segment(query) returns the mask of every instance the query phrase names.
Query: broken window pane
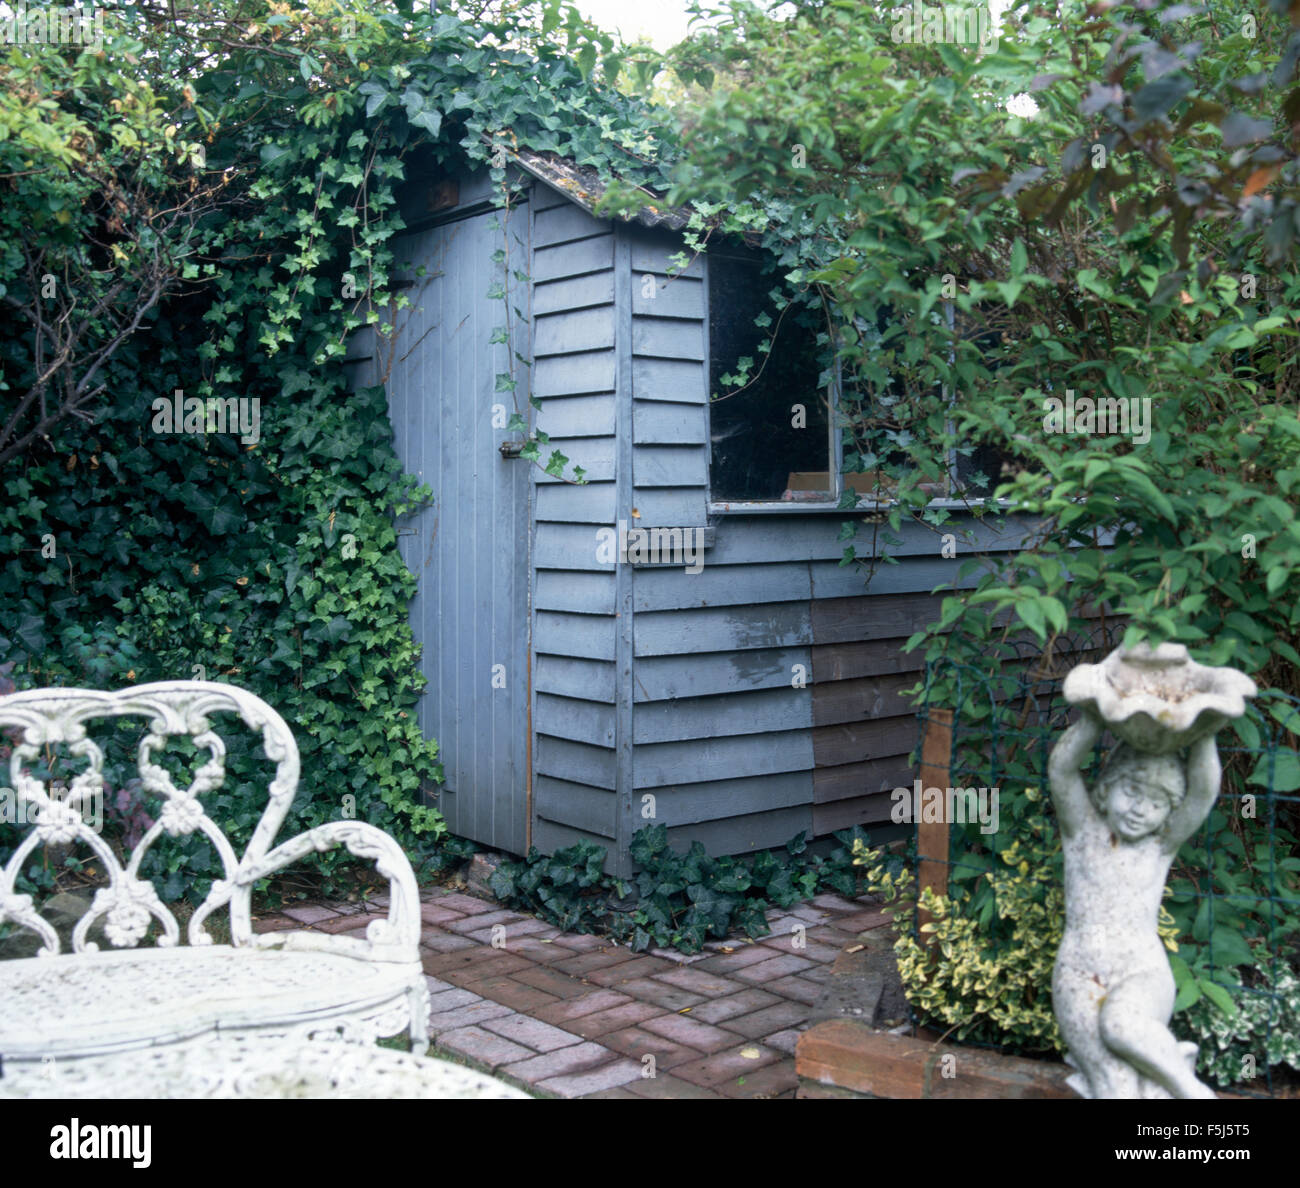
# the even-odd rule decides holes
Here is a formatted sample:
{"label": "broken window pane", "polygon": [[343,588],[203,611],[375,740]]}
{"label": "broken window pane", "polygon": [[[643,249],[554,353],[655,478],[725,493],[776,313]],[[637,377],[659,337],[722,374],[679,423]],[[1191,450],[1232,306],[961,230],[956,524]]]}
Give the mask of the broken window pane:
{"label": "broken window pane", "polygon": [[796,301],[782,307],[782,272],[757,256],[729,248],[709,251],[711,496],[715,501],[832,501],[836,498],[829,426],[827,352],[817,339],[825,328],[818,309]]}

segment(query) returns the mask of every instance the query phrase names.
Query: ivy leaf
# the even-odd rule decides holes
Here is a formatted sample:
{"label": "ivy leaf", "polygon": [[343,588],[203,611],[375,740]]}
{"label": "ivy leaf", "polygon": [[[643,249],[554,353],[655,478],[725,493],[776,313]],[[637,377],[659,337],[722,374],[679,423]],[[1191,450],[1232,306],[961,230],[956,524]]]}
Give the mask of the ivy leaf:
{"label": "ivy leaf", "polygon": [[431,136],[436,137],[440,134],[443,117],[441,112],[432,108],[426,108],[409,121],[415,126],[420,127],[429,132]]}

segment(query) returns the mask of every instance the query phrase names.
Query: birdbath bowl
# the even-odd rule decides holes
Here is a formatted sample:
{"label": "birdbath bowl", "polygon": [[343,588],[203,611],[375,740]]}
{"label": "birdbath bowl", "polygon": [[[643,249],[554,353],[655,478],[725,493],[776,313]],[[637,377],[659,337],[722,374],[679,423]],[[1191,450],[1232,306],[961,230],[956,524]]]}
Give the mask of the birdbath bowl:
{"label": "birdbath bowl", "polygon": [[1202,666],[1191,660],[1185,646],[1167,642],[1154,649],[1144,642],[1131,649],[1118,648],[1099,664],[1076,666],[1066,677],[1063,692],[1066,701],[1083,709],[1136,751],[1152,755],[1170,755],[1213,733],[1245,712],[1245,698],[1256,695],[1256,685],[1247,675],[1231,668]]}

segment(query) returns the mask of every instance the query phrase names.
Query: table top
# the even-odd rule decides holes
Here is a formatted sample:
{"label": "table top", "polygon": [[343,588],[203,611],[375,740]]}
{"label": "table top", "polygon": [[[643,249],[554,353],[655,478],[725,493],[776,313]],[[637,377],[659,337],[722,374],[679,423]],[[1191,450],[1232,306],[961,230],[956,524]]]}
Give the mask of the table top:
{"label": "table top", "polygon": [[0,1098],[86,1098],[406,1098],[429,1099],[530,1099],[528,1094],[490,1076],[451,1062],[338,1038],[272,1039],[230,1034],[99,1057],[4,1063]]}

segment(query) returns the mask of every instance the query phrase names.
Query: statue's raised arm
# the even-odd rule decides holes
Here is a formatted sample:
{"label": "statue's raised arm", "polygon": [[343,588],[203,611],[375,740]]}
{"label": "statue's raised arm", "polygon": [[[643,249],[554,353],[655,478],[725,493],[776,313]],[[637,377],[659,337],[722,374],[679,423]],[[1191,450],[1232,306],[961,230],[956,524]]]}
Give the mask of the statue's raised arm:
{"label": "statue's raised arm", "polygon": [[1069,838],[1084,824],[1091,809],[1087,792],[1080,771],[1101,735],[1103,727],[1087,713],[1066,730],[1051,752],[1048,768],[1049,782],[1058,821],[1063,834]]}
{"label": "statue's raised arm", "polygon": [[1207,817],[1220,789],[1221,765],[1214,736],[1209,735],[1191,744],[1188,750],[1186,769],[1186,796],[1170,815],[1164,828],[1164,847],[1171,854],[1176,853],[1183,843],[1194,834]]}

